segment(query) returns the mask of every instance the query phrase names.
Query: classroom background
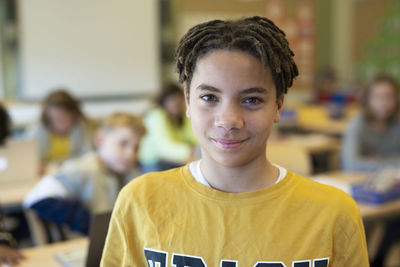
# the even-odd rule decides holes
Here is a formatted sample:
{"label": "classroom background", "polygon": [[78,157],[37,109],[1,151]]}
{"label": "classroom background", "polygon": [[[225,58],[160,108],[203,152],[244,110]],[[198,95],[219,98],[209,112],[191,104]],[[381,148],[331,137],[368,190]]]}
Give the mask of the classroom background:
{"label": "classroom background", "polygon": [[[174,50],[180,37],[193,25],[213,19],[229,19],[258,15],[269,18],[285,31],[299,68],[299,76],[286,96],[280,123],[275,125],[266,153],[271,161],[312,179],[338,187],[352,195],[359,204],[365,227],[370,258],[375,259],[387,230],[399,235],[400,224],[392,224],[400,219],[400,145],[392,160],[396,164],[385,164],[373,170],[346,168],[343,163],[343,145],[351,120],[366,107],[362,99],[367,86],[377,75],[384,74],[400,84],[400,0],[148,0],[144,1],[134,0],[75,0],[65,1],[43,0],[0,0],[0,102],[6,108],[12,122],[12,139],[23,139],[30,128],[41,120],[43,100],[56,89],[62,88],[79,101],[82,112],[95,132],[105,118],[117,112],[125,112],[142,118],[148,132],[143,141],[152,144],[150,131],[152,123],[148,113],[158,103],[164,103],[160,97],[170,84],[177,84],[178,80],[174,64]],[[2,178],[0,169],[0,206],[7,221],[6,228],[15,235],[20,250],[27,255],[27,260],[21,262],[21,266],[38,266],[36,260],[43,266],[59,264],[53,255],[71,247],[88,248],[88,238],[72,233],[65,236],[42,230],[39,218],[32,218],[32,213],[27,214],[22,205],[24,198],[46,172],[41,168],[24,182]],[[162,166],[178,166],[200,156],[194,140],[186,135],[178,142],[187,143],[180,150],[182,156],[167,164],[161,159]],[[385,266],[400,266],[400,235],[385,251]],[[58,162],[45,171],[53,171],[60,166]],[[378,186],[373,188],[364,186],[367,182]],[[172,154],[168,151],[161,151],[159,155]],[[399,98],[398,86],[394,98]],[[180,121],[180,115],[170,120]],[[57,242],[70,239],[74,240],[62,243]]]}

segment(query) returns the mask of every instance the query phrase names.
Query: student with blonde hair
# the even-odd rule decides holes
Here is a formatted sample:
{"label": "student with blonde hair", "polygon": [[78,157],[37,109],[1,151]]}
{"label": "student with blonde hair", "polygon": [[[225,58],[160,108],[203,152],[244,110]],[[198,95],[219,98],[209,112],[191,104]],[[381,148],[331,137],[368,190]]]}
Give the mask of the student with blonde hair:
{"label": "student with blonde hair", "polygon": [[122,186],[139,174],[137,167],[137,154],[142,136],[145,134],[145,129],[140,118],[124,113],[115,113],[104,120],[95,137],[96,150],[88,153],[79,158],[66,161],[55,174],[45,176],[27,195],[24,202],[24,207],[34,209],[42,219],[53,221],[57,224],[67,224],[73,230],[87,233],[91,214],[109,211],[113,208],[114,202]]}

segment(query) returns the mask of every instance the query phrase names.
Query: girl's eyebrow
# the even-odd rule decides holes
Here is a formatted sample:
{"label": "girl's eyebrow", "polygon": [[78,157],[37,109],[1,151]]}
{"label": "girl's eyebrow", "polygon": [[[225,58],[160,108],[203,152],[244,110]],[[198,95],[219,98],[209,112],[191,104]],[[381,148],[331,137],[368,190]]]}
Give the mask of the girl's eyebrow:
{"label": "girl's eyebrow", "polygon": [[209,85],[205,84],[201,84],[195,89],[203,91],[205,90],[215,92],[221,92],[221,90],[219,90],[219,89]]}
{"label": "girl's eyebrow", "polygon": [[[263,87],[250,87],[252,88],[248,88],[241,91],[240,94],[250,94],[255,93],[264,94],[269,92],[270,90]],[[215,92],[221,92],[221,90],[217,88],[210,85],[205,84],[201,84],[196,88],[197,90],[206,91],[204,90]]]}
{"label": "girl's eyebrow", "polygon": [[271,90],[269,90],[263,87],[253,87],[251,88],[245,89],[240,92],[240,94],[250,94],[254,93],[263,94],[267,93]]}

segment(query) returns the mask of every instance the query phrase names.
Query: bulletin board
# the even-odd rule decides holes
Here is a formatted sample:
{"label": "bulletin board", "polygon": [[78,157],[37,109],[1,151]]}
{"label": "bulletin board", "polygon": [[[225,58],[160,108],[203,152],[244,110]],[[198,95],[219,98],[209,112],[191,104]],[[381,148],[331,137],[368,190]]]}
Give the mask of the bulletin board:
{"label": "bulletin board", "polygon": [[306,91],[313,87],[314,76],[315,72],[316,52],[316,29],[315,6],[314,1],[310,0],[305,0],[293,1],[293,5],[289,14],[288,9],[289,11],[288,4],[283,0],[267,0],[265,10],[266,16],[276,23],[278,27],[282,28],[285,32],[291,48],[295,54],[294,58],[299,70],[299,74],[294,83],[294,89],[302,90]]}

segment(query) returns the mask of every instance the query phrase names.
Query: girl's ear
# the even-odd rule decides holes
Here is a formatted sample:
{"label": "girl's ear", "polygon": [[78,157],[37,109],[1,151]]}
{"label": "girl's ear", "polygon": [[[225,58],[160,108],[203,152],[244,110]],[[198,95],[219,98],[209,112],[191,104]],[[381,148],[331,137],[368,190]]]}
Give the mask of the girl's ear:
{"label": "girl's ear", "polygon": [[275,114],[274,123],[278,123],[280,120],[280,116],[283,108],[284,100],[284,95],[282,95],[277,101],[277,109]]}
{"label": "girl's ear", "polygon": [[191,118],[189,109],[190,108],[186,107],[186,117],[190,119]]}
{"label": "girl's ear", "polygon": [[186,111],[186,117],[190,119],[191,115],[190,117],[190,101],[187,88],[186,87],[185,85],[184,94],[185,101]]}

